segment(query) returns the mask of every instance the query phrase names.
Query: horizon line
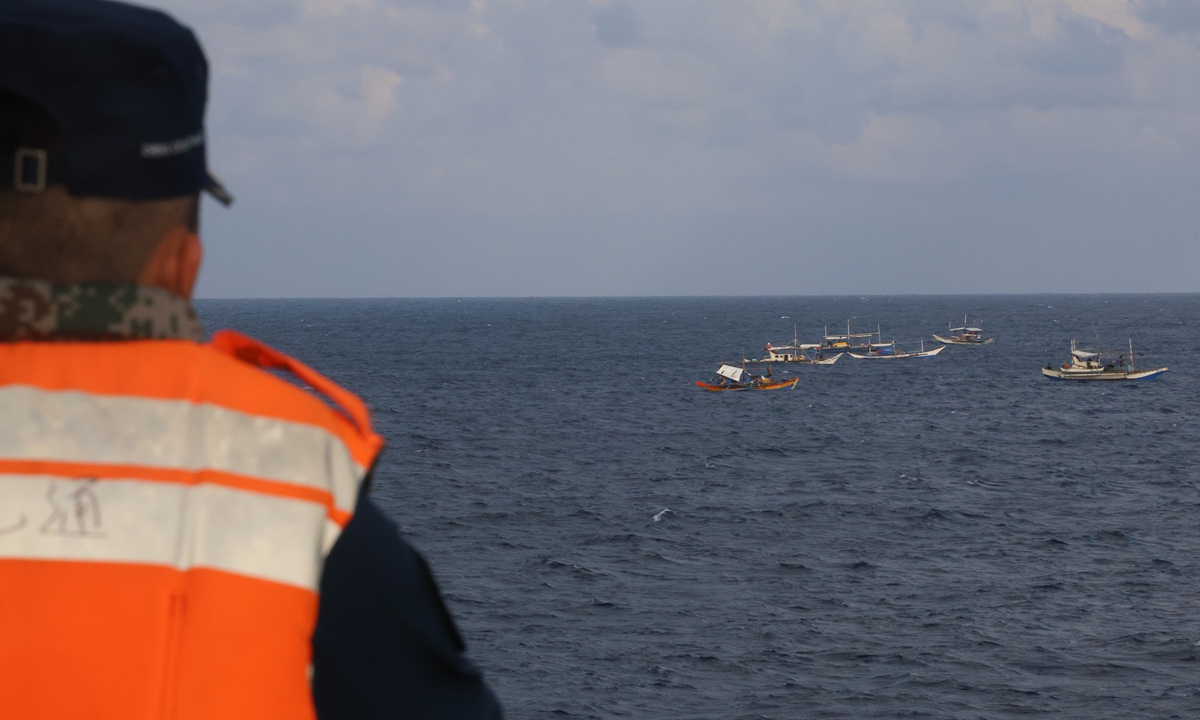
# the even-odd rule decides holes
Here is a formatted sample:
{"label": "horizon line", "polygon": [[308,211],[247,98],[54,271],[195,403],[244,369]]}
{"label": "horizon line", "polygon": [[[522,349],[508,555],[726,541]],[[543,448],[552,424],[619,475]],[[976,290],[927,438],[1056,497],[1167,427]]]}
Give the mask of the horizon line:
{"label": "horizon line", "polygon": [[407,300],[659,300],[682,299],[757,299],[780,298],[823,298],[832,299],[855,298],[863,299],[912,297],[916,298],[1019,297],[1077,297],[1200,296],[1200,291],[1166,291],[1140,292],[1022,292],[998,293],[893,293],[871,294],[852,293],[836,294],[759,294],[737,295],[706,294],[684,295],[473,295],[417,296],[396,295],[360,296],[285,296],[263,297],[194,297],[193,302],[214,301],[302,301]]}

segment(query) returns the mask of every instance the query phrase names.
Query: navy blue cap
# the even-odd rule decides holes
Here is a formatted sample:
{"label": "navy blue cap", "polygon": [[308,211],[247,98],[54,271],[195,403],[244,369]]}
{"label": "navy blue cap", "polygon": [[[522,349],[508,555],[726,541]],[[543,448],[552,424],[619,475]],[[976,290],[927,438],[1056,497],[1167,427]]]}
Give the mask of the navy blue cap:
{"label": "navy blue cap", "polygon": [[207,100],[208,63],[193,32],[163,12],[106,0],[0,0],[0,86],[38,105],[53,118],[62,139],[63,153],[48,155],[40,148],[22,148],[13,156],[0,159],[0,183],[7,177],[17,189],[35,191],[48,182],[62,182],[71,195],[153,200],[183,196],[207,190],[226,205],[233,200],[207,168],[203,117]]}

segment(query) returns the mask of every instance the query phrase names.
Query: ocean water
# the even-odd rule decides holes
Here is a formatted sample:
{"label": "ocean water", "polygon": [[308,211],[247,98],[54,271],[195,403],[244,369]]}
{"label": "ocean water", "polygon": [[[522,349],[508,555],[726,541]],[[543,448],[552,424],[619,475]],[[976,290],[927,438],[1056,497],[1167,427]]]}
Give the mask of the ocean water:
{"label": "ocean water", "polygon": [[[1052,296],[481,300],[201,301],[206,326],[241,329],[299,358],[366,398],[388,443],[373,495],[431,562],[471,651],[511,718],[1196,718],[1200,713],[1200,296]],[[860,361],[844,356],[834,367],[791,367],[801,379],[794,390],[719,394],[698,389],[722,360],[758,355],[764,343],[818,339],[824,327],[882,328],[885,338],[925,340],[965,314],[981,320],[994,345],[949,348],[934,360]],[[1146,383],[1074,384],[1043,380],[1038,368],[1065,360],[1071,338],[1091,343],[1096,331],[1105,345],[1122,348],[1131,337],[1145,367],[1168,365],[1172,372]]]}

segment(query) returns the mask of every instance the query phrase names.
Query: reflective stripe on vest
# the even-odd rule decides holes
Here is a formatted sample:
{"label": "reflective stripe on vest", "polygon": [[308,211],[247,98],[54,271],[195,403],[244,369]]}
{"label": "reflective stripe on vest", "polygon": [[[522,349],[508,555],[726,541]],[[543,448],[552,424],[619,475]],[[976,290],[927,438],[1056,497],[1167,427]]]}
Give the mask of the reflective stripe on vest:
{"label": "reflective stripe on vest", "polygon": [[[352,512],[360,482],[381,447],[362,402],[307,367],[251,339],[220,332],[209,347],[183,341],[0,344],[0,639],[0,717],[177,718],[312,718],[307,674],[321,563]],[[321,399],[259,368],[283,369],[326,397]]]}

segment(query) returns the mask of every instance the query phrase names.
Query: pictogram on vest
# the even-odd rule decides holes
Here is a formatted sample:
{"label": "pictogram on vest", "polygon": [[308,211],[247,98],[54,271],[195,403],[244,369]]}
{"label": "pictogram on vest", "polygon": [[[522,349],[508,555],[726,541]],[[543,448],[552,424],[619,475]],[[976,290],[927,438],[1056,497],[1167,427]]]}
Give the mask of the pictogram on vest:
{"label": "pictogram on vest", "polygon": [[[359,486],[382,446],[361,400],[302,364],[250,338],[225,331],[207,345],[178,341],[0,343],[0,718],[176,719],[313,718],[309,671],[322,561],[353,512]],[[286,370],[325,400],[261,368]]]}

